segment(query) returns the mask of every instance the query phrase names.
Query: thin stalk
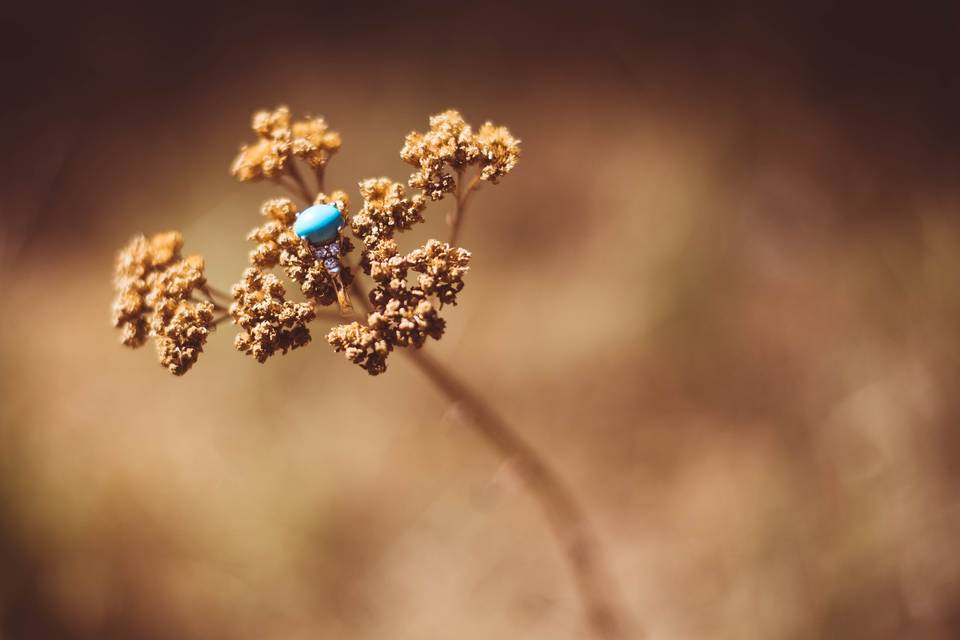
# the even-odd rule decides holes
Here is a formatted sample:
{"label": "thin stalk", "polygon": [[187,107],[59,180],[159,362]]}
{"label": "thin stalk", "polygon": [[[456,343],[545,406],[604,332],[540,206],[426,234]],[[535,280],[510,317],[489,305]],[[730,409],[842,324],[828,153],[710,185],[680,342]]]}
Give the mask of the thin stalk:
{"label": "thin stalk", "polygon": [[303,199],[306,205],[308,206],[313,203],[313,198],[310,196],[309,191],[296,184],[292,179],[290,182],[283,180],[283,176],[275,176],[272,179],[277,185],[287,190],[294,197]]}
{"label": "thin stalk", "polygon": [[232,302],[234,298],[230,294],[207,283],[201,288],[208,294],[220,299],[222,301],[228,301]]}
{"label": "thin stalk", "polygon": [[464,174],[462,170],[457,173],[455,197],[456,203],[456,208],[448,218],[448,223],[450,226],[450,231],[448,239],[448,244],[455,245],[459,236],[466,210],[466,206],[470,195],[474,191],[481,185],[480,174],[475,175],[465,187],[463,187],[463,180]]}
{"label": "thin stalk", "polygon": [[544,512],[574,577],[590,628],[595,638],[625,639],[626,633],[619,608],[613,601],[614,589],[598,544],[583,510],[571,492],[537,450],[520,436],[517,431],[507,424],[495,410],[452,372],[420,349],[405,349],[409,358],[449,401],[459,408],[470,426],[499,454],[509,461]]}
{"label": "thin stalk", "polygon": [[287,173],[297,185],[303,195],[306,199],[308,204],[313,204],[315,197],[307,185],[306,181],[295,164],[291,161],[287,166]]}
{"label": "thin stalk", "polygon": [[[213,306],[214,311],[226,311],[229,309],[221,305],[212,297],[208,295],[204,291],[204,296]],[[204,302],[195,297],[191,296],[191,300],[194,302]]]}
{"label": "thin stalk", "polygon": [[325,188],[325,165],[321,165],[315,168],[315,173],[318,193],[326,193]]}

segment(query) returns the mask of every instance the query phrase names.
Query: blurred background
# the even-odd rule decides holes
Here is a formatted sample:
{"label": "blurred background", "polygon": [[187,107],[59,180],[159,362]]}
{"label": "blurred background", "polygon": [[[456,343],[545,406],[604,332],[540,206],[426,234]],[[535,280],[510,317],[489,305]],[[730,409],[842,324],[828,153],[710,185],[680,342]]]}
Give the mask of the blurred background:
{"label": "blurred background", "polygon": [[[326,117],[345,142],[328,170],[328,184],[351,192],[362,177],[409,175],[397,154],[406,132],[425,129],[427,115],[455,106],[476,126],[491,118],[523,140],[524,157],[513,175],[475,195],[461,240],[475,254],[462,303],[448,312],[448,335],[427,349],[462,375],[553,463],[585,506],[602,543],[632,628],[652,638],[960,638],[960,399],[960,296],[958,5],[907,7],[825,3],[422,4],[192,5],[22,3],[4,10],[0,249],[0,639],[580,638],[585,631],[575,588],[541,512],[515,476],[401,354],[392,357],[388,374],[372,379],[321,341],[261,366],[231,349],[233,327],[220,328],[193,372],[177,380],[156,364],[152,348],[124,350],[109,323],[113,255],[136,233],[181,229],[189,252],[205,255],[211,282],[226,289],[242,272],[260,202],[276,190],[234,182],[227,171],[256,109],[280,105]],[[428,208],[429,223],[405,243],[440,234],[448,202]]]}

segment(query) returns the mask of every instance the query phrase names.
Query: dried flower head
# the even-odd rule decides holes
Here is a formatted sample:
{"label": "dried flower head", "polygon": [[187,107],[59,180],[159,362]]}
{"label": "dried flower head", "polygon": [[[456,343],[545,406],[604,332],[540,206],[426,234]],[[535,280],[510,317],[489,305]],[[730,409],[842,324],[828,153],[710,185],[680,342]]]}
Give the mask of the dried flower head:
{"label": "dried flower head", "polygon": [[[446,323],[439,315],[432,298],[440,304],[455,303],[457,294],[463,289],[463,275],[467,272],[470,255],[466,250],[433,240],[406,255],[401,255],[393,238],[395,233],[408,230],[423,220],[422,213],[427,201],[420,193],[407,199],[403,186],[384,178],[364,180],[359,187],[365,202],[360,212],[351,219],[351,230],[363,241],[365,250],[361,263],[364,272],[372,277],[376,285],[368,297],[374,308],[368,316],[366,324],[353,323],[336,327],[327,334],[328,343],[374,376],[386,371],[386,358],[395,347],[421,347],[428,338],[440,339]],[[407,281],[410,270],[421,274],[414,287]]]}
{"label": "dried flower head", "polygon": [[182,375],[191,368],[197,360],[214,325],[214,305],[210,302],[203,301],[195,303],[181,301],[176,306],[168,319],[156,329],[156,346],[161,364],[175,375]]}
{"label": "dried flower head", "polygon": [[179,257],[184,240],[179,232],[168,232],[155,235],[148,239],[141,235],[133,239],[118,255],[114,281],[116,296],[113,308],[114,326],[121,330],[123,344],[135,348],[141,346],[148,337],[155,337],[161,363],[176,375],[182,375],[195,363],[214,324],[214,305],[210,302],[192,300],[192,293],[205,287],[204,261],[201,256]]}
{"label": "dried flower head", "polygon": [[348,360],[360,366],[372,375],[378,375],[386,370],[386,357],[393,348],[386,340],[382,339],[378,332],[365,325],[358,322],[353,322],[349,324],[336,326],[329,332],[327,339],[337,352],[344,352]]}
{"label": "dried flower head", "polygon": [[236,348],[262,362],[278,351],[283,352],[306,345],[312,339],[307,325],[315,316],[313,305],[308,302],[299,303],[286,300],[284,286],[277,276],[265,273],[254,267],[246,269],[240,282],[233,287],[232,293],[235,301],[230,308],[230,313],[236,324],[244,331],[235,338]]}
{"label": "dried flower head", "polygon": [[113,306],[113,321],[115,327],[121,329],[123,344],[130,347],[139,347],[147,340],[149,329],[149,323],[147,318],[149,311],[146,301],[155,272],[167,266],[170,262],[179,257],[179,252],[183,244],[182,236],[177,232],[169,232],[156,235],[149,239],[141,235],[134,238],[117,256],[114,281],[116,296]]}
{"label": "dried flower head", "polygon": [[[507,129],[487,122],[476,133],[455,109],[430,116],[428,131],[409,133],[401,150],[401,158],[416,168],[406,186],[384,177],[364,180],[358,184],[363,204],[355,215],[349,215],[349,196],[343,191],[324,191],[324,168],[341,145],[340,134],[330,130],[324,118],[310,117],[295,121],[286,106],[254,113],[251,126],[258,139],[242,147],[231,168],[240,181],[272,179],[309,205],[334,205],[336,212],[326,207],[322,225],[329,225],[332,234],[307,231],[307,222],[295,229],[301,206],[288,198],[272,198],[261,205],[262,223],[247,235],[254,245],[241,280],[232,288],[232,298],[207,286],[202,257],[181,257],[182,236],[175,232],[135,238],[118,256],[115,282],[114,325],[121,330],[123,343],[134,348],[155,337],[161,364],[179,376],[195,363],[215,325],[229,316],[242,331],[235,339],[236,348],[260,361],[306,344],[312,339],[308,325],[321,307],[340,303],[341,314],[353,314],[346,288],[352,284],[367,313],[364,319],[334,326],[326,337],[331,346],[374,376],[384,371],[390,352],[403,347],[420,348],[429,338],[440,339],[446,326],[439,313],[443,306],[457,304],[472,254],[453,244],[468,196],[483,182],[495,183],[517,165],[521,145]],[[400,252],[395,236],[422,223],[428,202],[442,199],[447,193],[455,193],[455,209],[446,216],[452,225],[449,243],[433,239],[407,253]],[[289,301],[281,277],[267,271],[276,268],[299,286],[307,301]],[[351,266],[349,258],[354,246],[344,229],[362,244],[360,259]],[[354,281],[356,265],[372,282],[369,292]],[[311,189],[300,169],[306,166],[314,171],[316,188]],[[350,223],[337,229],[337,213]]]}
{"label": "dried flower head", "polygon": [[420,274],[418,278],[418,286],[427,296],[435,296],[441,304],[456,304],[456,297],[464,287],[463,277],[469,269],[468,265],[471,255],[467,250],[435,240],[430,240],[424,246],[413,251],[407,255],[406,260],[411,270]]}
{"label": "dried flower head", "polygon": [[476,142],[479,151],[481,172],[480,179],[496,183],[498,179],[511,171],[517,164],[520,154],[520,141],[514,138],[506,127],[496,126],[490,122],[486,122],[477,133]]}
{"label": "dried flower head", "polygon": [[251,127],[258,136],[257,142],[242,147],[231,168],[233,175],[242,181],[253,181],[265,178],[278,179],[285,174],[290,174],[292,157],[299,157],[320,174],[332,155],[340,148],[341,140],[337,132],[331,131],[322,117],[307,117],[301,121],[293,122],[289,108],[285,106],[280,106],[272,111],[261,111],[254,114]]}
{"label": "dried flower head", "polygon": [[303,159],[312,167],[316,168],[325,166],[330,158],[341,146],[341,139],[339,133],[330,130],[323,117],[308,117],[306,120],[294,123],[291,129],[292,135],[292,151],[294,155]]}
{"label": "dried flower head", "polygon": [[520,141],[515,139],[505,127],[498,127],[487,121],[476,135],[456,110],[448,110],[429,119],[430,128],[426,133],[410,132],[400,153],[403,160],[418,169],[410,176],[409,185],[413,188],[421,189],[432,200],[438,200],[457,189],[459,179],[470,165],[479,168],[479,179],[493,182],[510,172],[516,164],[520,153]]}
{"label": "dried flower head", "polygon": [[414,225],[423,221],[422,213],[427,201],[420,193],[410,198],[405,197],[403,185],[393,182],[387,178],[363,180],[359,185],[360,192],[364,202],[361,211],[351,219],[351,230],[369,248],[375,247],[379,240],[392,238],[397,231],[409,230]]}
{"label": "dried flower head", "polygon": [[252,128],[260,137],[253,145],[243,145],[231,168],[233,175],[242,181],[252,181],[264,178],[274,178],[280,176],[286,169],[291,150],[290,112],[287,107],[282,106],[271,112],[262,110],[253,115]]}

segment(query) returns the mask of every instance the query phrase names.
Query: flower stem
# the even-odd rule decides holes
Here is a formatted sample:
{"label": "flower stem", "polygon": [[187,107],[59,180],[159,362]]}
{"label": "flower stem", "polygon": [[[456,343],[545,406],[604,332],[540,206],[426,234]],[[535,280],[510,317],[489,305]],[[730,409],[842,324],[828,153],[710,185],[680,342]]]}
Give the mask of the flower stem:
{"label": "flower stem", "polygon": [[463,187],[463,171],[458,171],[455,195],[456,203],[456,208],[447,219],[450,226],[450,232],[447,244],[456,245],[466,210],[467,202],[471,193],[479,187],[481,182],[479,174],[475,175],[465,187]]}
{"label": "flower stem", "polygon": [[293,180],[287,181],[283,179],[283,176],[275,176],[272,180],[279,186],[287,190],[290,194],[296,198],[300,198],[304,200],[305,206],[309,206],[313,203],[313,198]]}
{"label": "flower stem", "polygon": [[326,193],[325,188],[325,167],[326,166],[322,165],[315,168],[315,173],[317,185],[317,189],[318,193]]}
{"label": "flower stem", "polygon": [[296,166],[291,162],[287,167],[287,173],[296,185],[300,192],[301,196],[305,199],[308,206],[313,204],[315,195],[311,195],[311,191],[307,185],[305,180]]}
{"label": "flower stem", "polygon": [[451,371],[419,349],[406,349],[406,353],[417,367],[449,401],[457,406],[477,433],[498,453],[510,462],[544,512],[565,556],[577,586],[593,637],[607,639],[624,639],[626,631],[619,608],[614,602],[612,581],[608,574],[599,544],[595,538],[583,510],[572,493],[534,447],[527,442],[494,411],[490,406]]}
{"label": "flower stem", "polygon": [[220,298],[222,301],[233,302],[233,296],[213,286],[208,283],[203,285],[202,289],[209,295]]}

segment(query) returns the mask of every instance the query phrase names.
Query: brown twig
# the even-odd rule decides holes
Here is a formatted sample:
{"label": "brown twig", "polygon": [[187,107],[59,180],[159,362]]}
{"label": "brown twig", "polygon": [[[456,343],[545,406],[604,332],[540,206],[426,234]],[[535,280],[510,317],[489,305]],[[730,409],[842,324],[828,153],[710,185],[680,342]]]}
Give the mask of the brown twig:
{"label": "brown twig", "polygon": [[318,193],[326,193],[325,188],[325,165],[320,165],[315,168],[315,173],[317,185],[317,189]]}
{"label": "brown twig", "polygon": [[276,176],[272,178],[274,183],[286,190],[293,196],[304,201],[305,205],[309,206],[313,201],[308,192],[303,190],[291,180],[289,181],[282,179],[287,176]]}
{"label": "brown twig", "polygon": [[[211,296],[207,292],[200,289],[204,296],[213,306],[214,311],[226,311],[229,309],[221,305]],[[195,302],[203,302],[195,297],[191,296],[191,300]]]}
{"label": "brown twig", "polygon": [[308,204],[313,204],[316,194],[312,195],[305,179],[297,167],[295,163],[291,161],[287,166],[287,173],[297,185],[303,195],[307,200]]}
{"label": "brown twig", "polygon": [[595,637],[604,639],[625,638],[626,633],[619,608],[613,601],[613,588],[600,549],[583,511],[574,496],[540,454],[498,415],[489,405],[451,371],[420,349],[405,350],[414,364],[460,412],[483,439],[510,463],[544,511],[572,572],[585,608],[589,626]]}
{"label": "brown twig", "polygon": [[448,244],[455,246],[462,226],[466,210],[466,206],[470,195],[474,191],[481,185],[480,174],[475,175],[464,189],[463,184],[464,173],[462,170],[457,172],[455,197],[456,203],[455,209],[450,214],[447,221],[450,226],[450,233],[448,239]]}
{"label": "brown twig", "polygon": [[220,299],[220,301],[230,302],[234,301],[232,295],[207,283],[201,288],[206,292],[208,296],[212,296]]}

